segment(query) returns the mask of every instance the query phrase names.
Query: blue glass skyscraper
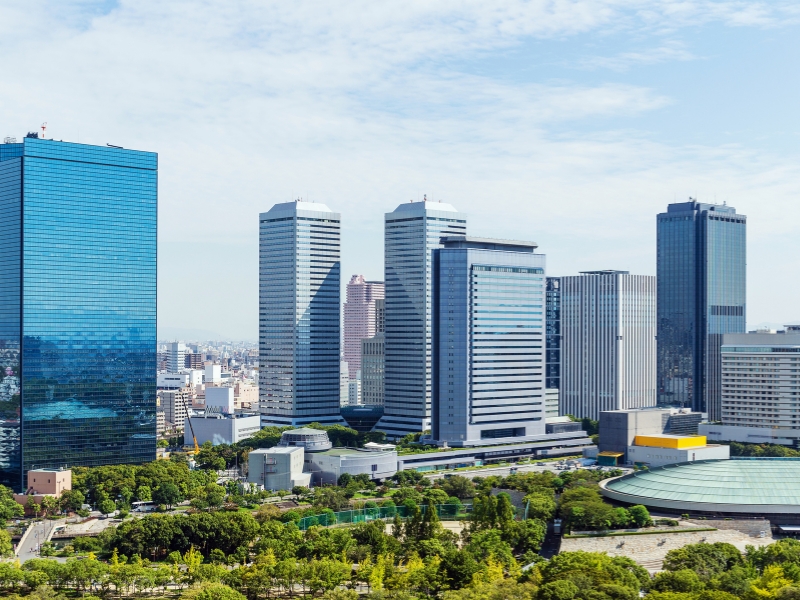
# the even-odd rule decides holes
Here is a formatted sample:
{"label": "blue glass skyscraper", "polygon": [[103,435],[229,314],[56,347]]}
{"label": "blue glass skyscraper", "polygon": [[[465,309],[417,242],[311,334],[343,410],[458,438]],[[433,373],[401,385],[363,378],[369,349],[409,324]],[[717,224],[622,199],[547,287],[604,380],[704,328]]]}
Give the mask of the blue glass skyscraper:
{"label": "blue glass skyscraper", "polygon": [[18,489],[25,487],[24,475],[29,469],[132,463],[154,460],[156,444],[156,274],[157,227],[157,155],[153,153],[69,143],[26,137],[22,143],[0,144],[0,369],[0,482]]}
{"label": "blue glass skyscraper", "polygon": [[340,413],[340,228],[341,216],[323,204],[303,202],[278,203],[260,216],[259,369],[259,398],[263,424],[298,426],[316,422],[325,424],[344,423]]}
{"label": "blue glass skyscraper", "polygon": [[721,418],[721,346],[723,333],[744,333],[746,325],[746,218],[730,206],[701,203],[693,200],[685,203],[670,204],[666,213],[658,214],[657,222],[658,400],[661,405],[683,405],[709,414],[711,421]]}

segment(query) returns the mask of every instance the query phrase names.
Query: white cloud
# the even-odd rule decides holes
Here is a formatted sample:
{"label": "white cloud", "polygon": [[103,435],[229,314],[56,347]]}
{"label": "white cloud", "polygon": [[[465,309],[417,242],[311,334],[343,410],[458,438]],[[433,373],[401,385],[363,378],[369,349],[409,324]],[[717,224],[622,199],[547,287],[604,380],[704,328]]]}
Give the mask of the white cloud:
{"label": "white cloud", "polygon": [[473,230],[489,235],[538,239],[556,271],[566,273],[585,268],[613,267],[653,273],[654,215],[678,194],[726,199],[751,216],[751,232],[757,240],[768,224],[789,238],[799,175],[791,158],[768,156],[739,147],[678,147],[653,141],[644,131],[598,130],[597,123],[657,111],[675,101],[665,91],[617,82],[521,81],[468,70],[463,62],[482,57],[500,57],[529,39],[560,41],[591,32],[656,32],[653,48],[589,60],[620,72],[633,65],[692,59],[692,50],[662,33],[713,21],[731,25],[772,26],[790,13],[785,4],[615,1],[403,2],[160,2],[136,0],[105,10],[91,3],[33,2],[0,5],[0,106],[5,134],[19,135],[47,120],[54,138],[103,144],[108,142],[160,152],[160,319],[164,326],[215,330],[239,337],[255,337],[257,214],[276,202],[309,195],[343,212],[345,231],[344,275],[363,270],[371,277],[381,277],[382,214],[419,193],[448,200],[471,214]]}

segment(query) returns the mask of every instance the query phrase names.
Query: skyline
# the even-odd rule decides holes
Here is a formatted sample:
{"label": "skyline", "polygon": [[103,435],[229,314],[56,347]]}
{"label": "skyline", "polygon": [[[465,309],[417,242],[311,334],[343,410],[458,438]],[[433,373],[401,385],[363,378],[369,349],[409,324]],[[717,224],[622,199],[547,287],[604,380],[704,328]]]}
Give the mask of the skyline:
{"label": "skyline", "polygon": [[[382,5],[356,5],[333,10],[323,5],[204,5],[202,20],[154,2],[43,2],[8,3],[0,8],[0,44],[15,60],[4,63],[0,101],[5,119],[1,135],[23,136],[46,122],[54,139],[156,151],[160,156],[159,339],[195,329],[233,340],[258,338],[258,213],[296,197],[323,202],[342,215],[342,277],[360,273],[370,280],[382,280],[383,215],[412,198],[448,201],[478,224],[473,235],[535,240],[548,258],[548,275],[574,275],[583,270],[618,269],[641,275],[655,275],[656,215],[674,201],[727,202],[749,218],[748,324],[799,322],[800,282],[785,275],[798,268],[800,243],[793,224],[800,220],[796,101],[798,83],[786,76],[799,52],[794,36],[800,11],[790,3],[714,2],[608,2],[464,4],[454,7],[410,3],[402,16]],[[197,298],[185,296],[187,279],[202,286]]]}

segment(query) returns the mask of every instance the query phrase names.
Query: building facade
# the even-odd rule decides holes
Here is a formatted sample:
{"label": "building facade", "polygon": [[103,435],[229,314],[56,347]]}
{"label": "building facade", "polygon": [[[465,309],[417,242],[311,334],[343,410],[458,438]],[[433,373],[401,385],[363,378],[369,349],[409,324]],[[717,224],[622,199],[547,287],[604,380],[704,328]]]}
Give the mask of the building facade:
{"label": "building facade", "polygon": [[584,418],[598,419],[601,411],[656,406],[656,278],[651,276],[632,275],[623,271],[594,271],[561,278],[561,381],[560,392],[561,414]]}
{"label": "building facade", "polygon": [[721,348],[722,365],[721,425],[800,431],[800,332],[794,333],[765,333],[725,334]]}
{"label": "building facade", "polygon": [[361,368],[361,341],[374,336],[377,332],[377,302],[384,299],[384,282],[374,282],[366,281],[362,275],[353,275],[347,286],[346,299],[343,309],[344,331],[344,359],[348,364],[351,379],[355,379],[356,374]]}
{"label": "building facade", "polygon": [[366,406],[384,406],[385,395],[384,390],[385,380],[384,376],[385,362],[385,334],[381,332],[375,336],[362,341],[361,397],[362,404]]}
{"label": "building facade", "polygon": [[433,250],[441,247],[440,240],[442,236],[466,234],[467,218],[448,203],[414,202],[399,205],[393,212],[385,215],[385,413],[374,429],[386,432],[390,438],[401,437],[408,433],[429,430],[431,426],[431,386],[432,350],[431,346],[433,307],[432,274]]}
{"label": "building facade", "polygon": [[545,323],[546,341],[546,387],[551,396],[558,396],[558,391],[560,387],[561,349],[561,300],[560,277],[547,277],[546,284],[546,319]]}
{"label": "building facade", "polygon": [[299,202],[275,204],[268,212],[260,214],[259,395],[260,410],[263,423],[294,426],[312,422],[329,423],[343,423],[340,413],[340,215],[322,204]]}
{"label": "building facade", "polygon": [[183,389],[162,390],[158,392],[160,409],[164,412],[164,419],[176,429],[182,428],[187,415],[187,407],[191,405],[193,399],[192,388],[181,388]]}
{"label": "building facade", "polygon": [[178,342],[173,342],[168,344],[167,349],[167,370],[171,373],[178,373],[185,368],[185,360],[187,349],[184,343]]}
{"label": "building facade", "polygon": [[35,469],[148,462],[156,455],[156,310],[157,154],[27,137],[20,143],[0,144],[0,361],[4,370],[0,384],[0,482],[15,489],[24,489],[23,473]]}
{"label": "building facade", "polygon": [[443,249],[434,250],[433,439],[454,446],[507,443],[523,441],[545,433],[545,256],[534,252],[537,246],[533,243],[454,236],[442,237]]}
{"label": "building facade", "polygon": [[746,324],[746,218],[730,206],[701,203],[693,200],[685,203],[669,204],[667,211],[657,216],[658,340],[658,404],[684,406],[708,413],[711,420],[719,420],[721,416],[721,380],[720,347],[725,333],[744,333]]}

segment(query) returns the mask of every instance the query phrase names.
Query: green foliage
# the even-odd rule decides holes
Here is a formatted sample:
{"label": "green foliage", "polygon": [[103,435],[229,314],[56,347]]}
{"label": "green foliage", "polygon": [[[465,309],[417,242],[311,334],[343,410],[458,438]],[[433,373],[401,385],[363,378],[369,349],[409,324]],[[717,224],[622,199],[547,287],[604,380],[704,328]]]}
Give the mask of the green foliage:
{"label": "green foliage", "polygon": [[209,582],[204,582],[192,586],[181,594],[180,600],[246,600],[245,596],[233,589],[221,583]]}
{"label": "green foliage", "polygon": [[24,508],[14,500],[11,489],[0,484],[0,528],[5,527],[6,521],[11,519],[18,518],[24,515]]}
{"label": "green foliage", "polygon": [[168,481],[162,483],[154,490],[152,495],[153,501],[160,505],[164,505],[170,508],[183,500],[183,496],[177,485]]}
{"label": "green foliage", "polygon": [[468,478],[458,475],[454,475],[448,478],[445,478],[441,484],[441,488],[450,496],[453,496],[462,500],[468,499],[473,497],[475,493],[475,486]]}
{"label": "green foliage", "polygon": [[704,543],[692,544],[668,552],[664,561],[664,569],[670,571],[676,571],[684,569],[689,569],[693,571],[704,581],[708,581],[713,578],[736,566],[742,566],[744,561],[740,552],[736,547],[727,543],[717,542],[712,544]]}
{"label": "green foliage", "polygon": [[734,442],[730,442],[730,449],[731,456],[758,457],[788,457],[795,458],[800,457],[800,451],[791,448],[786,446],[774,444],[753,444]]}

